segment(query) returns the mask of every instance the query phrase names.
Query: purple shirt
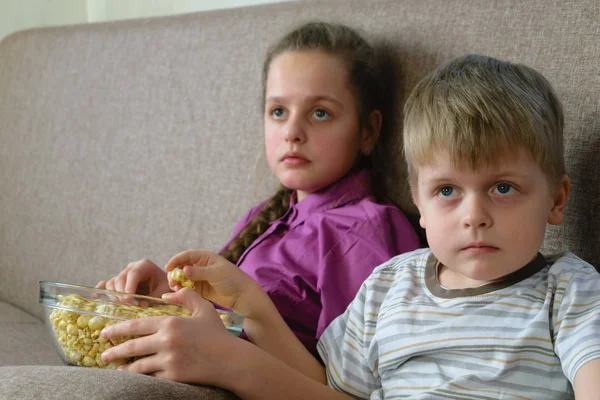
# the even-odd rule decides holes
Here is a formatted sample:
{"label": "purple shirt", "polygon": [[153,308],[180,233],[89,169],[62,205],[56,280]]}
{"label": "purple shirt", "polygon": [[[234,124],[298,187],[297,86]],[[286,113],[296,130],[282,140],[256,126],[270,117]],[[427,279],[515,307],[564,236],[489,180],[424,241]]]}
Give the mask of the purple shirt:
{"label": "purple shirt", "polygon": [[[375,267],[396,255],[418,248],[419,242],[416,233],[400,209],[390,203],[378,204],[370,192],[368,171],[360,171],[341,180],[318,192],[311,194],[298,203],[293,193],[288,211],[279,219],[271,223],[269,228],[247,248],[238,261],[237,265],[259,283],[269,296],[289,326],[309,350],[315,355],[317,340],[331,321],[344,312],[363,282]],[[244,218],[235,226],[231,242],[263,207],[263,203],[250,210]]]}

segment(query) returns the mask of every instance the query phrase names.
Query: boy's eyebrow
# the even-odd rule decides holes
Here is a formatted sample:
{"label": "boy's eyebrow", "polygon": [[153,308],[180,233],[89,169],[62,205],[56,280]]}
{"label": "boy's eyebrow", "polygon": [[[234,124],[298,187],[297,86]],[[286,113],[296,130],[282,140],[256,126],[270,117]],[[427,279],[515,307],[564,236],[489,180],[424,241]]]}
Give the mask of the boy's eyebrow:
{"label": "boy's eyebrow", "polygon": [[[328,101],[336,104],[340,106],[344,106],[341,102],[335,98],[331,96],[325,95],[314,95],[310,96],[303,98],[309,102]],[[287,98],[283,96],[270,96],[266,98],[266,102],[273,103],[284,103]]]}
{"label": "boy's eyebrow", "polygon": [[437,185],[443,183],[447,183],[447,182],[455,180],[457,178],[453,178],[446,176],[442,176],[444,177],[438,177],[426,180],[422,182],[425,185]]}
{"label": "boy's eyebrow", "polygon": [[[517,178],[528,179],[528,175],[520,171],[502,171],[497,173],[489,175],[489,179],[495,180],[505,178]],[[432,185],[449,182],[450,181],[460,180],[460,173],[455,175],[441,175],[433,177],[430,179],[423,181],[423,184],[428,185]]]}

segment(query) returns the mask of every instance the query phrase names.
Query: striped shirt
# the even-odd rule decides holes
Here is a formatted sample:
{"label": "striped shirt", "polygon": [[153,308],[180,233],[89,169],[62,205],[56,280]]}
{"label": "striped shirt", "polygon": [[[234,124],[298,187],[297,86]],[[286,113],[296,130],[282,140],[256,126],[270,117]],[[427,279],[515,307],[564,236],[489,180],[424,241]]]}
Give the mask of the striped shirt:
{"label": "striped shirt", "polygon": [[438,262],[429,249],[421,249],[396,257],[375,269],[346,311],[326,329],[318,344],[318,350],[326,366],[329,386],[360,399],[565,399],[574,397],[572,383],[579,368],[588,361],[600,357],[600,274],[589,264],[569,252],[548,261],[540,255],[526,266],[501,281],[470,289],[444,289],[437,281]]}

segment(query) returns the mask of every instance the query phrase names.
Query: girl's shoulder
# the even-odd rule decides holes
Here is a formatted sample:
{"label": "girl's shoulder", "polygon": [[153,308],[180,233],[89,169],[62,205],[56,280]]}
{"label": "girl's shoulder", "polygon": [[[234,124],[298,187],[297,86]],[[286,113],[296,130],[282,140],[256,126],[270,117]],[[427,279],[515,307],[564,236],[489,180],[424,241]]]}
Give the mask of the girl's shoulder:
{"label": "girl's shoulder", "polygon": [[371,196],[365,196],[365,197],[346,203],[330,207],[319,211],[310,216],[309,219],[327,219],[339,221],[347,221],[352,224],[357,221],[361,221],[379,224],[385,224],[399,220],[408,220],[402,210],[391,202],[378,202]]}
{"label": "girl's shoulder", "polygon": [[376,202],[372,197],[365,197],[354,202],[348,203],[342,206],[328,209],[311,215],[306,221],[307,224],[322,227],[329,227],[350,234],[354,233],[361,236],[371,235],[374,240],[387,240],[392,237],[400,238],[411,248],[419,247],[419,239],[415,229],[403,211],[392,203]]}

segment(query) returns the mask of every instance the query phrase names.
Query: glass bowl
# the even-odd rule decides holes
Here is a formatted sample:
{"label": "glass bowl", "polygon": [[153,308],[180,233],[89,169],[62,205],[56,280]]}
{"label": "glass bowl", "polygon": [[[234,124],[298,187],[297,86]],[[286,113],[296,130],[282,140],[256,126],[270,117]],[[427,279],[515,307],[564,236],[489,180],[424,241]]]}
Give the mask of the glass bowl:
{"label": "glass bowl", "polygon": [[[191,316],[190,310],[182,306],[167,303],[159,298],[88,287],[48,281],[40,281],[39,301],[43,306],[45,323],[51,335],[55,348],[65,364],[81,366],[114,369],[121,365],[133,362],[134,358],[117,361],[107,364],[99,358],[103,351],[135,337],[131,336],[107,340],[100,336],[100,331],[106,326],[130,319],[141,318],[148,316]],[[227,330],[236,336],[240,336],[243,323],[243,316],[236,313],[216,308]]]}

